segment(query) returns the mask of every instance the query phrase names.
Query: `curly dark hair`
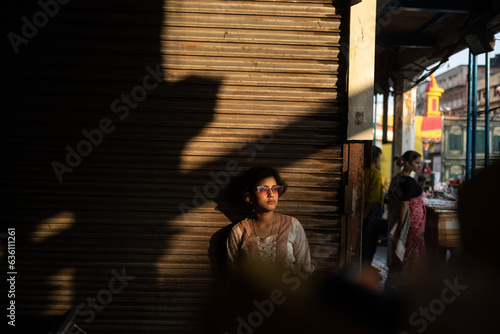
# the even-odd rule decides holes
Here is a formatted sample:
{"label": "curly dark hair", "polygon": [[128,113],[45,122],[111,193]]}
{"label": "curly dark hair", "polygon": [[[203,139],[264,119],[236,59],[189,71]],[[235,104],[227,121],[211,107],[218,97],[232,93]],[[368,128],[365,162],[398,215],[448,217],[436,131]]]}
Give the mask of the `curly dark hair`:
{"label": "curly dark hair", "polygon": [[288,186],[281,176],[277,170],[271,167],[257,166],[249,169],[243,174],[242,195],[252,191],[256,186],[258,182],[266,178],[270,177],[274,177],[276,181],[277,185],[283,186],[283,190],[282,195],[287,191]]}

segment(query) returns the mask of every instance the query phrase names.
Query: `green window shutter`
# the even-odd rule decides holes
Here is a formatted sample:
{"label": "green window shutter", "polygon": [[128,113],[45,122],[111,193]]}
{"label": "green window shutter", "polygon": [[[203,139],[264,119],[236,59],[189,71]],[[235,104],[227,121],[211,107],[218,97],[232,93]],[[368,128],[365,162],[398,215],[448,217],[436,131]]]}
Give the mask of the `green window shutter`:
{"label": "green window shutter", "polygon": [[493,136],[493,152],[500,152],[500,136]]}
{"label": "green window shutter", "polygon": [[462,135],[460,134],[450,134],[449,137],[449,150],[452,151],[462,151]]}
{"label": "green window shutter", "polygon": [[476,136],[476,153],[485,153],[485,133],[484,129],[477,129]]}

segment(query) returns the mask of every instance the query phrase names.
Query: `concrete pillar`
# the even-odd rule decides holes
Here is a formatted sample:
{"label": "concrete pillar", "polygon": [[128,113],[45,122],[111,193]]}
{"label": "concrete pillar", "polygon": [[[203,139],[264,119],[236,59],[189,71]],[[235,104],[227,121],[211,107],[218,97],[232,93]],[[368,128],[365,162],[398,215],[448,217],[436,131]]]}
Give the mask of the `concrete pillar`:
{"label": "concrete pillar", "polygon": [[375,40],[376,0],[365,0],[363,1],[352,1],[350,9],[349,44],[348,87],[348,113],[347,140],[373,140],[373,105],[374,83],[375,51]]}

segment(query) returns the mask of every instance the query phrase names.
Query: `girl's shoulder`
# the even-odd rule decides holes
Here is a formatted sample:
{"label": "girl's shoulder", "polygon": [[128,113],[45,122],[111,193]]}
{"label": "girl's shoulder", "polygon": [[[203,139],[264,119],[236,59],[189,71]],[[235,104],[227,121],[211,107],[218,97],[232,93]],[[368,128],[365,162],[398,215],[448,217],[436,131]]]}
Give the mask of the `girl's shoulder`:
{"label": "girl's shoulder", "polygon": [[287,221],[287,220],[291,222],[292,224],[299,223],[298,219],[292,216],[283,214],[279,214],[281,222],[282,221]]}
{"label": "girl's shoulder", "polygon": [[415,182],[415,183],[417,182],[414,177],[406,175],[402,176],[402,179],[403,177],[405,181],[410,182]]}
{"label": "girl's shoulder", "polygon": [[293,230],[299,229],[303,229],[303,227],[299,220],[296,218],[292,216],[283,215],[285,220],[285,222],[287,218],[290,222],[290,228]]}
{"label": "girl's shoulder", "polygon": [[241,220],[234,225],[235,226],[245,224],[247,223],[249,218],[245,218]]}
{"label": "girl's shoulder", "polygon": [[402,179],[400,183],[400,186],[403,192],[403,196],[407,199],[414,198],[420,196],[422,192],[422,188],[413,177],[409,176],[401,176]]}
{"label": "girl's shoulder", "polygon": [[233,231],[241,231],[245,229],[245,227],[249,226],[249,222],[248,218],[246,218],[234,224],[231,229]]}
{"label": "girl's shoulder", "polygon": [[396,185],[414,184],[418,184],[416,180],[412,177],[410,176],[397,174],[396,177],[395,175],[391,181],[391,184]]}

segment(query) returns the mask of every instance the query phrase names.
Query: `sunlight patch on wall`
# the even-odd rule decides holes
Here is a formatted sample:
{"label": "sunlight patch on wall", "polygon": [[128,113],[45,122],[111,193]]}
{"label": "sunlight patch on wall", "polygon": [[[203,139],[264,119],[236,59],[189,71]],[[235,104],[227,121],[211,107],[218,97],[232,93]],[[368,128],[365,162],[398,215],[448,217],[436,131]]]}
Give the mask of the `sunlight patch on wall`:
{"label": "sunlight patch on wall", "polygon": [[31,237],[31,241],[38,243],[59,234],[63,231],[69,229],[75,222],[75,213],[68,211],[62,211],[51,217],[47,218],[43,220],[38,224],[36,229],[33,233]]}
{"label": "sunlight patch on wall", "polygon": [[195,272],[203,272],[202,276],[211,277],[211,270],[210,266],[207,262],[207,252],[210,247],[211,238],[220,228],[220,217],[221,213],[216,210],[216,205],[211,199],[204,197],[209,194],[197,195],[204,190],[201,187],[200,192],[193,192],[193,198],[185,202],[183,208],[178,216],[172,219],[169,223],[168,247],[164,249],[163,253],[158,259],[156,263],[157,277],[160,284],[172,285],[190,279],[189,275]]}
{"label": "sunlight patch on wall", "polygon": [[48,277],[47,281],[49,285],[48,289],[50,292],[50,302],[44,307],[46,307],[41,314],[42,316],[53,315],[62,315],[75,303],[74,292],[75,287],[74,280],[76,268],[63,268],[53,275]]}

